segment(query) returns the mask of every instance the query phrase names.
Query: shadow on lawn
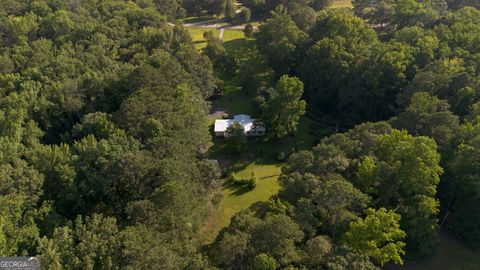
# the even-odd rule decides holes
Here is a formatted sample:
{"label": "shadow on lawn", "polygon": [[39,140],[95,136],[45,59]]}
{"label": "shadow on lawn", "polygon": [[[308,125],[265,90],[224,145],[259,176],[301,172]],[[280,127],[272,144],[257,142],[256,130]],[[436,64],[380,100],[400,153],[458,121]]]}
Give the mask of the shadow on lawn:
{"label": "shadow on lawn", "polygon": [[253,57],[257,52],[255,46],[255,41],[252,39],[247,39],[243,38],[241,39],[237,39],[229,40],[224,42],[225,47],[230,54],[237,57],[242,60],[244,61],[251,57]]}
{"label": "shadow on lawn", "polygon": [[220,20],[219,19],[211,16],[204,16],[200,17],[195,17],[187,18],[181,22],[185,23],[183,24],[200,24],[198,23],[207,24],[211,24],[216,23]]}
{"label": "shadow on lawn", "polygon": [[231,181],[225,181],[222,186],[223,186],[223,189],[227,189],[234,192],[231,192],[231,195],[236,196],[240,196],[250,191],[251,191],[251,189],[245,186],[239,185]]}

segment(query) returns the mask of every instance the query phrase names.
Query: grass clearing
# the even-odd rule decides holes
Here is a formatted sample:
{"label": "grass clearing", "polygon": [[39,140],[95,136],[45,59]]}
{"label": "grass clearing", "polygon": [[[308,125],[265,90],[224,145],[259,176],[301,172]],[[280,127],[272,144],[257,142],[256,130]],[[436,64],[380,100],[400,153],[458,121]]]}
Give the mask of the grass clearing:
{"label": "grass clearing", "polygon": [[218,37],[219,33],[219,29],[201,28],[192,28],[188,27],[190,28],[186,28],[187,30],[190,34],[194,43],[196,48],[199,50],[201,50],[206,47],[207,43],[203,36],[205,32],[211,31],[215,34],[213,35]]}
{"label": "grass clearing", "polygon": [[281,164],[262,164],[252,163],[235,174],[239,177],[249,177],[254,170],[258,178],[257,185],[252,191],[244,192],[246,191],[239,187],[225,185],[222,189],[223,195],[223,199],[219,208],[214,211],[211,216],[206,227],[206,242],[212,242],[221,229],[228,226],[232,217],[241,210],[246,209],[257,202],[266,201],[272,196],[278,193],[280,186],[278,182],[278,177],[281,171]]}
{"label": "grass clearing", "polygon": [[224,42],[228,42],[234,40],[238,40],[245,39],[245,36],[243,31],[241,30],[236,30],[226,29],[224,33],[223,40]]}
{"label": "grass clearing", "polygon": [[[220,230],[229,225],[231,218],[240,211],[249,207],[258,202],[265,201],[277,194],[280,188],[278,180],[283,162],[277,159],[280,153],[287,155],[294,150],[307,149],[316,144],[321,136],[319,131],[324,129],[317,123],[305,115],[300,121],[298,130],[293,136],[277,140],[265,138],[250,138],[240,154],[233,154],[228,150],[224,139],[213,137],[213,144],[209,150],[209,157],[218,160],[239,177],[249,177],[254,170],[258,178],[257,185],[253,190],[249,191],[236,186],[224,185],[222,189],[223,199],[218,209],[214,210],[204,228],[205,236],[205,244],[213,241]],[[237,76],[234,71],[227,74],[217,74],[223,82],[223,95],[213,101],[213,107],[220,110],[226,110],[230,117],[236,114],[248,114],[255,118],[259,118],[261,113],[254,100],[257,91],[248,92],[241,87]],[[229,54],[239,60],[240,65],[255,58],[255,79],[268,85],[272,85],[272,74],[264,60],[260,59],[254,40],[245,38],[243,31],[227,29],[224,33],[223,40]],[[211,130],[213,130],[213,118],[212,123]]]}
{"label": "grass clearing", "polygon": [[331,8],[353,8],[352,1],[350,0],[334,0],[331,6]]}

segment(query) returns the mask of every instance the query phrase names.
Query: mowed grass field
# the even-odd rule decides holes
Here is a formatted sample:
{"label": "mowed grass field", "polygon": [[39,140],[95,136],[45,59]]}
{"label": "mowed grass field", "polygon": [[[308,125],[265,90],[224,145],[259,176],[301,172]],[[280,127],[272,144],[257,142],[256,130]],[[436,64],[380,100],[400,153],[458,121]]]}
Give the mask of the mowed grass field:
{"label": "mowed grass field", "polygon": [[205,32],[211,31],[215,34],[214,35],[218,37],[219,33],[219,30],[217,29],[197,28],[186,28],[187,30],[190,34],[194,43],[195,43],[195,47],[199,50],[200,50],[206,47],[207,43],[203,36]]}
{"label": "mowed grass field", "polygon": [[205,242],[209,243],[213,241],[221,229],[228,226],[232,217],[241,210],[246,209],[257,202],[266,201],[280,190],[280,186],[278,182],[278,177],[281,171],[281,164],[263,164],[251,163],[245,168],[239,171],[235,172],[236,176],[243,178],[249,177],[254,171],[258,178],[256,187],[250,191],[245,190],[236,186],[225,184],[222,189],[223,197],[220,207],[213,212],[209,219],[205,228],[206,234]]}

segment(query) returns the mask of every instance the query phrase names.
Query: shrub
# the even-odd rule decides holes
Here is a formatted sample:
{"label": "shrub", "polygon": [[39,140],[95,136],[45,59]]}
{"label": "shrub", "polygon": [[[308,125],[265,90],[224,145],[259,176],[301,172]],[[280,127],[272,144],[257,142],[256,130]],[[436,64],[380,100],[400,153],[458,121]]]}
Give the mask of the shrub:
{"label": "shrub", "polygon": [[252,38],[253,36],[254,31],[253,26],[252,24],[247,24],[244,29],[244,33],[247,38]]}
{"label": "shrub", "polygon": [[257,177],[254,171],[251,175],[249,178],[237,178],[237,177],[233,172],[230,176],[228,180],[231,183],[235,185],[247,188],[250,190],[252,190],[256,187],[257,181]]}

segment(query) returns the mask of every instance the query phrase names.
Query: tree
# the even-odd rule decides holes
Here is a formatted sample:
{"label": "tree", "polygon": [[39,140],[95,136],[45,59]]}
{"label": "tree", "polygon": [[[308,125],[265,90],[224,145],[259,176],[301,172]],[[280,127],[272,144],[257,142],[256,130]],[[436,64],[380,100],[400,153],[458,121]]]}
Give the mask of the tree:
{"label": "tree", "polygon": [[36,218],[40,218],[26,196],[21,194],[10,193],[0,196],[0,256],[26,256],[34,253],[40,236],[39,230],[35,221]]}
{"label": "tree", "polygon": [[333,251],[333,246],[330,240],[327,236],[320,235],[315,237],[308,240],[305,245],[305,250],[309,257],[310,262],[313,267],[318,266],[326,262],[328,257]]}
{"label": "tree", "polygon": [[251,246],[251,238],[254,231],[264,221],[255,215],[255,214],[250,208],[239,212],[233,216],[229,227],[227,227],[219,233],[209,252],[209,256],[216,265],[223,268],[230,268],[235,269],[240,268],[248,263],[251,263],[253,257],[249,250]]}
{"label": "tree", "polygon": [[232,20],[235,18],[236,12],[236,1],[234,0],[226,0],[225,11],[225,16],[228,20]]}
{"label": "tree", "polygon": [[299,49],[303,46],[308,36],[299,28],[291,18],[286,10],[283,6],[279,6],[268,20],[259,27],[259,30],[256,34],[256,42],[261,53],[266,57],[277,74],[288,74],[291,69],[296,66],[299,56]]}
{"label": "tree", "polygon": [[45,256],[48,263],[45,267],[51,270],[50,266],[72,269],[119,269],[120,254],[119,249],[118,229],[114,218],[105,218],[100,215],[95,215],[84,218],[78,217],[72,227],[61,227],[56,229],[51,239],[45,237],[41,239],[38,252],[41,258]]}
{"label": "tree", "polygon": [[270,254],[282,266],[286,266],[292,263],[298,262],[301,258],[301,251],[295,244],[300,242],[304,236],[302,231],[299,227],[290,217],[283,215],[267,214],[264,220],[252,233],[251,243],[254,250],[257,254],[262,253]]}
{"label": "tree", "polygon": [[16,194],[19,196],[25,196],[29,198],[31,204],[33,205],[39,202],[41,197],[43,196],[43,191],[42,189],[44,181],[44,177],[39,172],[22,160],[18,160],[13,166],[9,164],[0,165],[0,194]]}
{"label": "tree", "polygon": [[377,210],[370,208],[366,210],[366,215],[365,219],[352,222],[349,229],[343,236],[343,240],[346,245],[357,251],[372,257],[382,266],[387,262],[391,261],[397,264],[403,264],[403,261],[401,257],[404,253],[405,242],[401,242],[406,235],[405,232],[400,229],[400,216],[393,211],[387,211],[384,207]]}
{"label": "tree", "polygon": [[479,209],[475,207],[479,202],[480,188],[479,190],[480,176],[479,168],[480,160],[479,150],[480,142],[480,125],[477,123],[467,123],[461,128],[457,137],[458,145],[454,147],[452,158],[448,161],[447,173],[448,177],[445,183],[444,204],[451,206],[448,210],[448,219],[446,219],[446,225],[449,230],[454,233],[457,237],[473,247],[479,247],[480,225],[479,227],[480,215]]}
{"label": "tree", "polygon": [[432,30],[417,26],[412,27],[406,27],[398,31],[396,31],[394,37],[395,41],[401,42],[410,45],[414,55],[416,64],[419,68],[423,68],[432,62],[439,57],[442,53],[440,47],[440,40],[437,36]]}
{"label": "tree", "polygon": [[292,3],[289,7],[288,9],[292,19],[300,29],[307,32],[315,23],[317,16],[317,14],[315,10],[309,7],[304,5],[301,3]]}
{"label": "tree", "polygon": [[242,21],[245,23],[249,23],[251,20],[251,10],[249,8],[245,8],[241,10]]}
{"label": "tree", "polygon": [[[179,241],[174,241],[168,240],[166,235],[160,231],[144,225],[140,224],[128,227],[120,233],[118,237],[122,246],[122,269],[132,270],[140,268],[145,269],[151,268],[153,264],[161,269],[184,269],[188,267],[195,269],[209,269],[208,264],[202,265],[204,260],[200,255],[195,253],[196,247],[193,243],[188,242],[184,245]],[[185,235],[177,235],[177,237],[184,237]],[[166,242],[170,241],[170,245]]]}
{"label": "tree", "polygon": [[263,253],[261,253],[254,257],[252,264],[252,269],[255,270],[273,270],[277,269],[277,263],[275,259],[267,254]]}
{"label": "tree", "polygon": [[331,5],[332,1],[333,0],[311,0],[310,3],[311,7],[318,11],[319,10],[321,10]]}
{"label": "tree", "polygon": [[354,0],[352,3],[354,7],[354,11],[356,15],[366,20],[372,24],[379,24],[382,28],[386,24],[391,21],[391,17],[394,13],[394,6],[395,0],[377,0],[373,1],[365,0]]}
{"label": "tree", "polygon": [[327,264],[327,269],[336,270],[352,269],[375,270],[379,270],[382,269],[378,267],[372,262],[371,262],[368,256],[363,254],[353,252],[343,246],[342,245],[336,255],[332,256]]}
{"label": "tree", "polygon": [[425,68],[418,72],[412,81],[399,96],[399,104],[406,108],[414,93],[419,92],[426,92],[432,95],[436,96],[440,99],[448,101],[454,113],[461,116],[468,114],[470,106],[478,100],[474,93],[469,88],[474,88],[475,83],[473,83],[471,75],[467,71],[465,64],[461,58],[438,60],[429,64]]}
{"label": "tree", "polygon": [[301,100],[303,93],[303,84],[297,77],[291,77],[284,75],[278,81],[270,99],[265,102],[262,106],[263,119],[264,119],[267,125],[270,135],[278,138],[286,136],[296,131],[299,120],[306,110],[306,101]]}
{"label": "tree", "polygon": [[177,16],[178,12],[180,8],[181,1],[177,0],[154,0],[156,7],[160,13],[166,15],[167,17],[170,21],[174,21]]}
{"label": "tree", "polygon": [[368,196],[355,189],[352,184],[351,184],[340,177],[335,178],[333,176],[332,179],[325,179],[320,186],[320,190],[316,190],[313,194],[311,203],[316,207],[322,224],[322,229],[327,232],[328,232],[331,237],[334,242],[337,236],[347,229],[349,223],[357,218],[358,212],[364,208],[369,200]]}
{"label": "tree", "polygon": [[407,110],[391,120],[392,126],[398,129],[406,129],[411,134],[415,136],[427,136],[434,139],[440,148],[440,149],[445,150],[449,148],[451,140],[452,140],[459,127],[459,118],[451,112],[449,110],[450,106],[447,101],[441,100],[424,92],[416,92],[413,96],[409,106],[405,109]]}
{"label": "tree", "polygon": [[247,138],[245,133],[244,128],[240,123],[236,122],[235,122],[229,126],[226,131],[225,134],[226,139],[228,143],[230,149],[235,152],[240,152],[243,148],[246,143]]}
{"label": "tree", "polygon": [[204,54],[209,57],[209,58],[217,69],[221,70],[225,68],[225,62],[227,61],[227,57],[228,55],[225,47],[222,40],[217,37],[213,37],[213,32],[205,32],[204,37],[207,41],[207,45],[204,50]]}
{"label": "tree", "polygon": [[391,208],[395,206],[396,212],[402,216],[401,227],[406,233],[407,255],[424,256],[431,254],[435,251],[437,238],[438,207],[439,203],[436,197],[438,183],[443,170],[439,165],[440,159],[434,140],[426,137],[413,137],[405,131],[394,130],[391,134],[383,135],[380,139],[375,154],[379,161],[377,178],[379,182],[376,195],[379,207]]}
{"label": "tree", "polygon": [[245,37],[250,38],[254,37],[253,36],[254,31],[253,26],[253,25],[249,23],[245,26],[244,31]]}
{"label": "tree", "polygon": [[82,119],[80,123],[76,124],[73,128],[72,133],[72,137],[78,140],[90,134],[94,135],[97,139],[107,139],[111,136],[120,136],[124,135],[124,131],[119,129],[111,120],[111,116],[104,113],[97,112],[85,115]]}
{"label": "tree", "polygon": [[396,24],[400,28],[407,26],[412,26],[419,23],[430,25],[437,19],[439,15],[432,5],[432,1],[427,1],[421,2],[414,0],[396,0],[394,6],[395,13],[392,17],[392,23]]}
{"label": "tree", "polygon": [[380,45],[373,29],[365,25],[364,21],[345,11],[326,11],[321,13],[316,23],[310,30],[311,36],[314,43],[307,51],[299,71],[299,77],[305,84],[305,95],[311,111],[330,116],[337,125],[340,120],[343,125],[352,125],[367,120],[377,121],[391,114],[391,108],[395,101],[396,91],[405,84],[405,74],[409,65],[410,57],[405,47],[393,45]]}

